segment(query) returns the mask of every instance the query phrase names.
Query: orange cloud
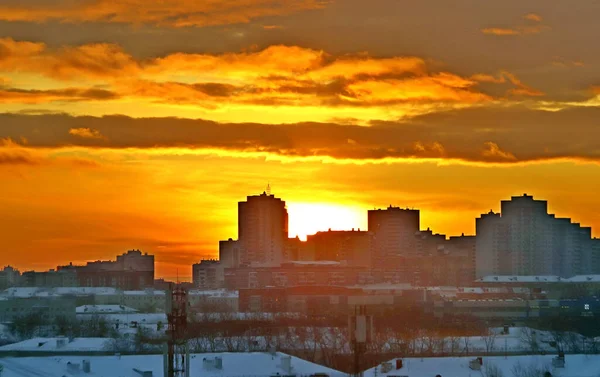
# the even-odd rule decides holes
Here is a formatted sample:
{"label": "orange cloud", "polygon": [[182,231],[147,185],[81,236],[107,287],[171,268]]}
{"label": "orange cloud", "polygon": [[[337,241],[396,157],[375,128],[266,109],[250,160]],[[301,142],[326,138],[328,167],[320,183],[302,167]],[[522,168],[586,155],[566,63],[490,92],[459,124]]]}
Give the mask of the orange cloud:
{"label": "orange cloud", "polygon": [[546,25],[541,24],[543,18],[537,14],[533,13],[529,13],[522,17],[527,21],[535,23],[534,25],[529,24],[514,26],[516,27],[490,27],[481,29],[481,32],[485,34],[499,36],[512,36],[532,34],[538,34],[542,32],[550,29],[550,27]]}
{"label": "orange cloud", "polygon": [[118,95],[110,91],[101,89],[87,88],[71,88],[48,90],[27,90],[12,88],[0,88],[0,101],[6,103],[12,103],[35,104],[59,101],[87,101],[110,100],[118,98]]}
{"label": "orange cloud", "polygon": [[519,35],[520,33],[518,30],[509,28],[502,28],[495,27],[491,28],[487,28],[481,29],[482,33],[487,34],[501,36],[508,36]]}
{"label": "orange cloud", "polygon": [[[41,74],[56,81],[58,86],[74,80],[87,84],[89,88],[67,88],[47,90],[25,90],[17,88],[6,88],[0,93],[0,97],[13,103],[36,103],[66,100],[111,100],[119,98],[134,100],[142,99],[171,104],[192,104],[203,109],[214,109],[233,104],[244,106],[295,106],[331,107],[338,106],[363,107],[378,107],[411,102],[425,104],[437,102],[469,105],[494,100],[493,96],[478,89],[479,82],[505,83],[507,78],[481,74],[466,78],[451,72],[432,70],[423,58],[406,56],[377,58],[365,54],[334,56],[323,51],[295,46],[275,45],[258,51],[218,54],[195,54],[177,53],[149,59],[135,59],[116,44],[93,44],[49,50],[44,44],[17,41],[5,38],[0,40],[0,45],[6,52],[0,70]],[[510,79],[515,86],[514,94],[535,95],[534,91],[518,81]]]}
{"label": "orange cloud", "polygon": [[74,117],[66,115],[43,115],[35,116],[0,114],[0,137],[9,140],[28,139],[27,147],[32,149],[41,148],[100,148],[108,150],[135,150],[144,154],[190,154],[231,156],[248,158],[313,159],[317,161],[339,161],[343,163],[383,163],[406,159],[439,159],[477,163],[518,163],[554,159],[600,161],[600,132],[595,121],[600,115],[599,108],[583,108],[551,112],[520,109],[479,107],[424,115],[398,122],[374,122],[367,127],[329,123],[304,123],[281,125],[246,123],[219,123],[202,120],[167,118],[154,118],[136,119],[123,116],[91,117]]}
{"label": "orange cloud", "polygon": [[69,129],[69,134],[72,135],[80,137],[86,139],[105,139],[105,137],[97,130],[89,128],[73,128]]}
{"label": "orange cloud", "polygon": [[284,15],[312,9],[321,9],[328,3],[321,0],[213,0],[209,1],[179,0],[148,1],[142,0],[99,0],[92,2],[85,1],[53,0],[34,7],[21,3],[0,5],[0,20],[11,21],[21,21],[44,22],[52,20],[63,22],[106,22],[140,24],[150,24],[169,27],[198,27],[227,24],[247,23],[256,18],[261,17]]}
{"label": "orange cloud", "polygon": [[540,22],[542,21],[542,17],[539,15],[535,13],[529,13],[524,16],[524,19],[536,22]]}
{"label": "orange cloud", "polygon": [[483,156],[492,160],[497,160],[501,161],[505,160],[512,161],[516,161],[517,159],[512,153],[503,151],[496,143],[492,142],[485,142],[484,145],[487,148],[482,151],[482,156]]}

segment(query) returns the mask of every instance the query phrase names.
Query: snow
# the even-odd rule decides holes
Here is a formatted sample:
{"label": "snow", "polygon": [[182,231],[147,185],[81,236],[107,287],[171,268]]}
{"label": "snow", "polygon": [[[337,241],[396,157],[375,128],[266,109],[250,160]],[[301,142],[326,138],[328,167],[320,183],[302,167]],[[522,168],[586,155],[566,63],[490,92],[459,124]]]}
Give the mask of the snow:
{"label": "snow", "polygon": [[[67,371],[67,363],[82,364],[82,360],[90,360],[91,373],[82,375],[97,377],[108,377],[131,376],[135,375],[133,369],[152,372],[153,376],[163,376],[163,355],[146,355],[144,356],[108,356],[86,357],[8,358],[0,359],[0,364],[4,364],[4,373],[1,377],[45,377],[71,375]],[[190,365],[191,375],[200,375],[212,377],[222,376],[227,377],[283,375],[289,374],[281,365],[285,354],[279,353],[272,355],[268,353],[218,353],[191,355]],[[301,375],[308,375],[318,373],[324,373],[332,377],[347,377],[342,373],[295,357],[291,357],[292,374]],[[214,360],[215,356],[222,358],[223,369],[207,368],[203,367],[203,359]]]}
{"label": "snow", "polygon": [[163,296],[166,294],[165,291],[161,290],[138,290],[134,291],[124,291],[123,294],[126,295],[145,295],[150,296],[154,295],[159,296]]}
{"label": "snow", "polygon": [[487,364],[492,364],[498,367],[506,377],[513,376],[513,368],[519,364],[525,367],[533,366],[542,367],[549,367],[553,376],[568,377],[598,377],[600,370],[600,355],[566,355],[565,360],[565,368],[552,369],[551,364],[553,355],[511,356],[506,358],[502,356],[488,357],[483,357],[483,366],[481,371],[474,371],[469,368],[469,361],[473,360],[473,357],[424,358],[413,358],[403,359],[403,368],[396,370],[395,360],[391,360],[392,370],[387,373],[381,372],[381,366],[377,366],[377,374],[374,367],[364,372],[364,377],[408,376],[413,377],[431,377],[439,374],[444,377],[475,377],[485,376],[485,368]]}
{"label": "snow", "polygon": [[239,297],[239,291],[230,291],[222,289],[219,289],[215,290],[190,290],[188,293],[189,296],[199,296],[220,297],[230,297],[232,298]]}
{"label": "snow", "polygon": [[121,305],[84,305],[76,308],[76,314],[115,314],[134,313],[138,312],[136,309],[129,307]]}
{"label": "snow", "polygon": [[75,338],[70,342],[68,338],[60,337],[55,338],[34,338],[16,343],[7,345],[0,347],[0,352],[11,351],[24,351],[47,352],[80,352],[101,351],[105,350],[106,344],[109,338]]}
{"label": "snow", "polygon": [[337,261],[293,261],[289,262],[289,263],[297,265],[329,265],[327,266],[334,265],[340,265],[341,263]]}
{"label": "snow", "polygon": [[119,291],[118,289],[110,287],[59,287],[53,289],[56,294],[63,295],[113,295],[118,293]]}
{"label": "snow", "polygon": [[504,276],[487,276],[476,280],[476,282],[499,283],[515,283],[513,282],[531,283],[568,282],[570,279],[564,279],[558,276],[551,276],[553,275],[545,276],[513,276],[508,275]]}
{"label": "snow", "polygon": [[569,282],[600,282],[600,275],[578,275],[568,279]]}
{"label": "snow", "polygon": [[32,287],[13,287],[6,289],[3,293],[4,297],[17,298],[44,297],[54,297],[64,295],[112,295],[117,294],[118,290],[114,288],[106,287],[60,287],[54,288]]}

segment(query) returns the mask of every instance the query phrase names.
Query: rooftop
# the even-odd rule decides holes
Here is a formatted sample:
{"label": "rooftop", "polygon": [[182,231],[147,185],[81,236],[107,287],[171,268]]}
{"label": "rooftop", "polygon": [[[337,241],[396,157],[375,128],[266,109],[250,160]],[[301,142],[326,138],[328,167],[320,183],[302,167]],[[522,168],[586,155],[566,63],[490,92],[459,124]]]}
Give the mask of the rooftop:
{"label": "rooftop", "polygon": [[134,313],[138,311],[133,308],[121,305],[84,305],[76,308],[76,314],[111,314]]}
{"label": "rooftop", "polygon": [[[93,376],[100,377],[129,376],[134,374],[134,369],[151,372],[155,376],[163,376],[163,355],[147,355],[145,356],[124,356],[70,357],[53,357],[7,358],[1,359],[5,370],[3,376],[12,377],[47,376],[56,376],[71,375],[67,370],[67,363],[81,364],[84,359],[89,360]],[[280,353],[273,355],[266,353],[209,353],[203,354],[191,355],[190,368],[194,375],[226,376],[231,377],[242,376],[299,375],[309,375],[317,373],[322,373],[332,377],[342,377],[347,375],[342,373],[295,357],[291,357],[291,372],[282,367],[282,361],[287,355]],[[216,368],[212,362],[217,357],[222,359],[222,368]]]}

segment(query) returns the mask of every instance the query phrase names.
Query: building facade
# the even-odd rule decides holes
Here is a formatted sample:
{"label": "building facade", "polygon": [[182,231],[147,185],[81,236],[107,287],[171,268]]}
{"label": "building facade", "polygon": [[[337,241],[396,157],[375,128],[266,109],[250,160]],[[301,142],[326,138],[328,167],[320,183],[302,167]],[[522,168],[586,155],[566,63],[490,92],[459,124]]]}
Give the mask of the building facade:
{"label": "building facade", "polygon": [[10,266],[5,266],[3,270],[0,271],[0,290],[19,285],[21,281],[21,274],[19,270],[14,268]]}
{"label": "building facade", "polygon": [[478,278],[490,275],[556,275],[564,277],[594,273],[594,248],[591,236],[591,228],[583,227],[567,218],[557,218],[548,212],[547,201],[536,200],[531,196],[524,194],[501,202],[501,214],[491,212],[476,219],[476,274]]}
{"label": "building facade", "polygon": [[266,266],[279,266],[283,260],[283,253],[288,236],[288,215],[285,201],[264,192],[260,195],[246,197],[247,201],[238,203],[238,239],[241,245],[240,265]]}
{"label": "building facade", "polygon": [[224,287],[224,264],[217,260],[202,260],[201,262],[193,265],[192,268],[193,284],[195,288],[202,289],[216,289]]}
{"label": "building facade", "polygon": [[390,206],[386,209],[368,210],[368,231],[373,234],[373,265],[380,267],[385,267],[387,258],[398,256],[413,256],[416,252],[416,245],[415,234],[420,231],[420,214],[419,210],[405,209]]}

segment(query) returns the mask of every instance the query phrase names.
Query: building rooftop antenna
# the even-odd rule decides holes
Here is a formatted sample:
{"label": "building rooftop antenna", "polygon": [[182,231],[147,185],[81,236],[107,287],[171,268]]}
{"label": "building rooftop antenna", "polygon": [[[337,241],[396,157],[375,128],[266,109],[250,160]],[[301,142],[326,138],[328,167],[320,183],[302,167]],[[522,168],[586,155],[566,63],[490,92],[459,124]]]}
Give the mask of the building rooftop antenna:
{"label": "building rooftop antenna", "polygon": [[266,194],[269,195],[271,195],[271,190],[270,183],[268,183],[266,190]]}

